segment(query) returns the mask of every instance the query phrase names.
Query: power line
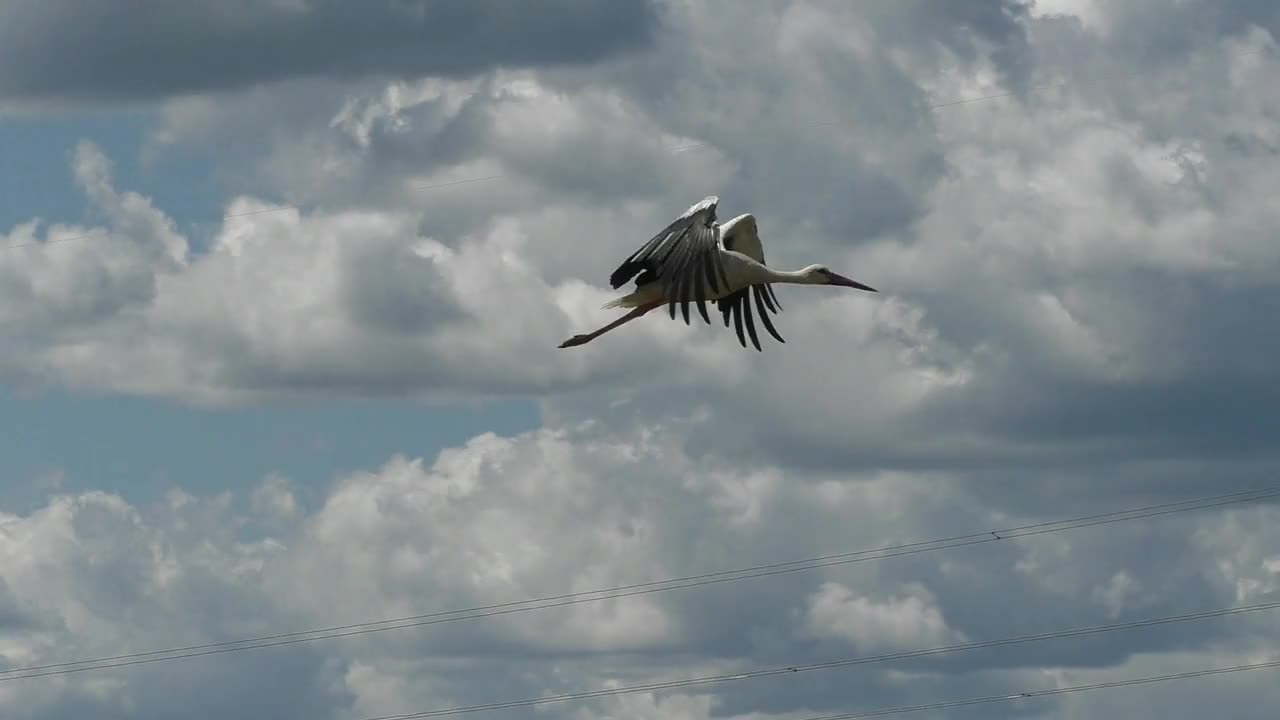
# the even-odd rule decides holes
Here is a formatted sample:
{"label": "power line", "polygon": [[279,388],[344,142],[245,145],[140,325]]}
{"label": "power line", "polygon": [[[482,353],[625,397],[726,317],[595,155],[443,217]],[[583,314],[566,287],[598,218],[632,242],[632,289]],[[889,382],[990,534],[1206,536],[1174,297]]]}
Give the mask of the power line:
{"label": "power line", "polygon": [[779,575],[970,546],[1262,500],[1280,496],[1280,485],[1199,498],[938,539],[841,553],[667,579],[396,618],[151,651],[7,669],[0,672],[0,682],[61,675],[289,645],[533,611]]}
{"label": "power line", "polygon": [[411,720],[531,706],[697,686],[877,663],[1057,639],[1090,635],[1236,615],[1280,608],[1280,601],[1106,625],[1077,628],[1068,630],[870,656],[850,658],[810,664],[784,666],[746,672],[699,677],[614,688],[508,701],[438,709],[404,714],[377,716],[364,720]]}
{"label": "power line", "polygon": [[900,706],[871,711],[812,717],[803,720],[853,720],[864,718],[999,702],[1067,694],[1105,689],[1234,673],[1260,669],[1280,667],[1280,660],[1275,660],[1222,668],[1218,668],[1100,683],[1036,691],[1027,691],[1009,694],[910,706]]}
{"label": "power line", "polygon": [[[500,179],[507,177],[506,172],[491,175],[440,182],[428,183],[411,183],[410,186],[417,190],[429,190]],[[1017,96],[1017,91],[999,93],[977,96],[928,105],[925,109],[936,110],[989,100]],[[81,240],[105,234],[110,235],[112,231],[106,231],[50,240],[25,242],[0,246],[0,250],[56,244]],[[300,206],[290,205],[282,205],[276,207],[236,213],[223,214],[222,219],[227,219],[295,210],[300,210]],[[675,154],[711,145],[710,141],[699,141],[672,148],[668,151]],[[1028,86],[1026,90],[1040,90],[1064,85],[1068,83],[1058,81]],[[1268,50],[1255,50],[1231,55],[1233,59],[1255,55],[1268,54]],[[841,124],[840,119],[811,124],[804,127],[813,128]],[[472,93],[461,98],[466,99],[477,93]]]}

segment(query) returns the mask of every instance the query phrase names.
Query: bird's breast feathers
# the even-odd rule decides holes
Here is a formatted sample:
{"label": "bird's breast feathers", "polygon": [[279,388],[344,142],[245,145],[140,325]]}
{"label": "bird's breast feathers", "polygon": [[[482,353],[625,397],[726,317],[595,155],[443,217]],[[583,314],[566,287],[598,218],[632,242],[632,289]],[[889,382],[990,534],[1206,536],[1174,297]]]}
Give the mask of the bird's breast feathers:
{"label": "bird's breast feathers", "polygon": [[732,287],[731,292],[747,286],[770,281],[769,271],[765,266],[740,252],[729,250],[721,250],[720,255],[728,281]]}

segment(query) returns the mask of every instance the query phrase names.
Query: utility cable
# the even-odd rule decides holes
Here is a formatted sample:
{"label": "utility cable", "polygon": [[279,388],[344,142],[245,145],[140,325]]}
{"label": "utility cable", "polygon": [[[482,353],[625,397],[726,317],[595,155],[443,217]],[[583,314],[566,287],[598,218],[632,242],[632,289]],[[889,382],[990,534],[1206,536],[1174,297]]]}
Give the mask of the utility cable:
{"label": "utility cable", "polygon": [[1267,668],[1280,668],[1280,660],[1233,666],[1108,682],[1104,682],[1061,688],[1008,694],[909,706],[900,706],[871,711],[812,717],[803,720],[854,720],[864,718],[999,702],[1067,694],[1114,688],[1227,674]]}
{"label": "utility cable", "polygon": [[1237,492],[1009,528],[842,553],[592,590],[409,616],[165,649],[0,670],[0,682],[62,675],[288,645],[532,611],[717,584],[912,555],[1130,521],[1280,497],[1280,485]]}
{"label": "utility cable", "polygon": [[1280,601],[1201,612],[1007,638],[870,656],[850,658],[810,664],[784,666],[745,672],[699,677],[517,700],[438,709],[412,713],[371,717],[364,720],[412,720],[532,706],[698,686],[885,662],[1056,639],[1091,635],[1236,615],[1280,608]]}

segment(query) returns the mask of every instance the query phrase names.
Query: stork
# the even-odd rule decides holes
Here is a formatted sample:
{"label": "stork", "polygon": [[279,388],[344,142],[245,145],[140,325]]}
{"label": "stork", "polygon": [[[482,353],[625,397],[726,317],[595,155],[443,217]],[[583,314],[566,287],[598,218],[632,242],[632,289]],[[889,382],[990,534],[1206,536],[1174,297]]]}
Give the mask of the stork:
{"label": "stork", "polygon": [[715,301],[727,328],[732,317],[738,339],[745,349],[744,325],[756,350],[761,350],[748,298],[750,294],[766,330],[780,342],[785,342],[774,327],[767,311],[777,313],[782,309],[772,288],[773,283],[843,286],[871,292],[878,290],[830,271],[825,265],[814,264],[797,271],[778,271],[767,267],[754,215],[740,214],[722,225],[717,221],[718,196],[709,196],[693,206],[624,261],[610,276],[611,286],[616,290],[635,277],[636,290],[604,305],[604,309],[632,308],[631,312],[594,332],[576,335],[559,345],[560,349],[582,345],[667,303],[673,320],[679,304],[685,323],[690,324],[689,303],[694,301],[704,321],[711,325],[705,301]]}

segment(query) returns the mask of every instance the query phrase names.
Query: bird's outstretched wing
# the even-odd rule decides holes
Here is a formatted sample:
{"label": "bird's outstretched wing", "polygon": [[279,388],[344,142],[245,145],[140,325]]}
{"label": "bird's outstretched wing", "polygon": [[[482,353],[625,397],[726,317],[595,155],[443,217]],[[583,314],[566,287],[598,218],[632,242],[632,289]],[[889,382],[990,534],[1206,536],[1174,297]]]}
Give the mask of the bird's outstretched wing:
{"label": "bird's outstretched wing", "polygon": [[[786,343],[772,324],[768,312],[778,313],[782,307],[774,294],[770,283],[760,283],[739,290],[717,301],[717,306],[723,316],[725,326],[729,327],[731,314],[737,335],[742,346],[747,347],[744,335],[744,324],[753,344],[758,351],[762,350],[753,321],[750,296],[767,331],[780,342]],[[765,264],[762,242],[759,237],[755,218],[747,214],[723,229],[721,241],[726,250],[743,254],[761,264]]]}
{"label": "bird's outstretched wing", "polygon": [[668,286],[670,315],[674,320],[676,305],[680,303],[684,321],[689,324],[689,301],[694,300],[704,320],[711,324],[705,305],[707,293],[729,285],[721,261],[718,241],[719,229],[716,222],[717,196],[709,196],[693,206],[663,230],[651,238],[613,272],[609,281],[615,290],[639,274],[637,286],[660,280]]}

